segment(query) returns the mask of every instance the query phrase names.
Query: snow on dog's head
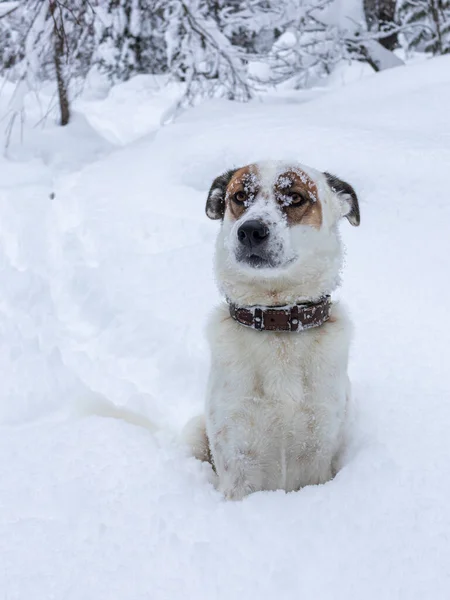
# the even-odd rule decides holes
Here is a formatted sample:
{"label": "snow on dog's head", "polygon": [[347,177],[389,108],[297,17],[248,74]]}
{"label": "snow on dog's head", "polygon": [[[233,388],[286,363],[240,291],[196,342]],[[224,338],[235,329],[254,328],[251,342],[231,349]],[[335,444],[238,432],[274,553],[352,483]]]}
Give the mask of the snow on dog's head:
{"label": "snow on dog's head", "polygon": [[300,164],[273,161],[254,164],[226,172],[215,179],[208,194],[205,213],[212,219],[221,219],[223,223],[216,244],[216,273],[221,289],[232,301],[249,304],[286,303],[318,297],[331,291],[338,285],[342,261],[342,252],[337,222],[345,216],[352,225],[359,225],[359,209],[357,197],[352,187],[334,176]]}

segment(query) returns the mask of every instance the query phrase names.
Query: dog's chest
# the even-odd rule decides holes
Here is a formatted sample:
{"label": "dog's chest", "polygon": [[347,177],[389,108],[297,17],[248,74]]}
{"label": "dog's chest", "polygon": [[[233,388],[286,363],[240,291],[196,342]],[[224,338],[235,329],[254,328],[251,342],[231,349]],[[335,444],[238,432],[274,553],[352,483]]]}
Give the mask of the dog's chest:
{"label": "dog's chest", "polygon": [[294,489],[308,481],[299,481],[298,474],[302,467],[307,480],[309,467],[320,459],[319,455],[331,454],[330,441],[336,438],[336,424],[331,413],[336,407],[330,406],[330,398],[323,394],[317,383],[320,373],[327,370],[327,348],[322,342],[323,332],[311,331],[298,334],[278,334],[249,331],[233,323],[222,323],[220,335],[212,340],[213,360],[207,406],[208,434],[211,442],[213,454],[219,454],[225,462],[233,460],[236,453],[267,466],[268,476],[273,479],[265,483],[264,488]]}
{"label": "dog's chest", "polygon": [[311,395],[309,372],[314,363],[311,340],[299,342],[299,340],[283,339],[273,334],[266,335],[256,334],[260,339],[248,341],[247,337],[250,332],[245,331],[237,350],[233,356],[229,355],[219,368],[221,372],[212,376],[216,381],[215,390],[214,407],[218,412],[219,419],[245,424],[249,430],[253,427],[262,428],[275,434],[277,428],[282,428],[287,434],[297,426],[307,426],[311,428],[316,417],[315,412],[316,398]]}

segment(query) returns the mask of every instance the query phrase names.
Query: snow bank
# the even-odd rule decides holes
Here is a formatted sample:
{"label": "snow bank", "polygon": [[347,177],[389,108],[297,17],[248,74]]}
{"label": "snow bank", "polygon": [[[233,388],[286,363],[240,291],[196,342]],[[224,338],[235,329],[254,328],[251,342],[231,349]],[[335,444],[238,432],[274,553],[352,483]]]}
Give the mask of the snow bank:
{"label": "snow bank", "polygon": [[[448,198],[450,61],[447,57],[375,75],[302,104],[277,100],[241,105],[220,101],[202,105],[146,137],[137,139],[138,127],[124,125],[107,97],[102,125],[80,117],[63,134],[50,129],[15,161],[0,158],[0,264],[3,272],[0,299],[0,360],[3,384],[0,393],[0,588],[7,599],[40,600],[220,598],[416,599],[447,599],[450,592],[450,489],[449,466],[450,381],[446,374],[449,331],[448,304],[449,206]],[[219,300],[212,278],[211,257],[217,224],[204,218],[205,195],[211,181],[222,169],[266,157],[292,157],[347,178],[360,193],[362,220],[360,229],[341,227],[349,251],[341,296],[349,306],[357,329],[350,367],[359,411],[355,440],[344,468],[332,482],[295,493],[258,493],[239,503],[225,503],[209,482],[211,472],[174,443],[174,435],[187,418],[201,409],[208,364],[203,328],[211,306]],[[68,405],[97,394],[141,412],[162,428],[158,436],[119,421],[99,418],[68,419]],[[105,131],[120,131],[121,143],[136,140],[122,148],[104,140]],[[142,133],[150,132],[154,106],[141,113]]]}
{"label": "snow bank", "polygon": [[138,75],[128,81],[115,85],[110,91],[106,98],[93,102],[78,101],[77,107],[84,112],[89,122],[110,142],[122,145],[134,141],[143,135],[151,133],[158,129],[162,118],[167,109],[169,104],[174,103],[182,93],[180,85],[173,82],[167,82],[165,76],[147,75]]}

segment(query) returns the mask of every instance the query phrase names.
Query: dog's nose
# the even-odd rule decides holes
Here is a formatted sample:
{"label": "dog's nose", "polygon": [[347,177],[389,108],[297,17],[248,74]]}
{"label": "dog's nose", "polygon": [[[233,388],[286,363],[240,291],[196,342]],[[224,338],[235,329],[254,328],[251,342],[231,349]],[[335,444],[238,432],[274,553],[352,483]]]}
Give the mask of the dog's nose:
{"label": "dog's nose", "polygon": [[240,242],[245,246],[249,247],[256,246],[260,244],[267,238],[269,234],[269,230],[267,226],[260,221],[256,220],[248,220],[241,225],[238,230],[237,235]]}

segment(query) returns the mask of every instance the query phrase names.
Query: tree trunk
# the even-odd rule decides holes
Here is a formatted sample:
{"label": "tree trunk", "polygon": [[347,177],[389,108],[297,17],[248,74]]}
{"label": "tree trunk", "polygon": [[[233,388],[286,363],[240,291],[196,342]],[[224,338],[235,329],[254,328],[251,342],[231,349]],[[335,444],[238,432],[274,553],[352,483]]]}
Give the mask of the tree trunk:
{"label": "tree trunk", "polygon": [[439,12],[439,0],[429,0],[430,4],[430,10],[433,22],[434,22],[436,34],[436,52],[433,53],[435,54],[443,55],[443,44],[441,26],[441,18]]}
{"label": "tree trunk", "polygon": [[61,118],[60,121],[61,126],[67,125],[70,120],[70,105],[67,86],[67,82],[64,75],[64,70],[63,66],[65,53],[65,35],[64,26],[62,20],[61,9],[59,6],[59,20],[56,11],[57,0],[50,0],[49,7],[54,24],[53,28],[54,42],[54,61]]}
{"label": "tree trunk", "polygon": [[[395,20],[396,4],[395,0],[363,0],[364,12],[368,28],[371,31],[382,32],[384,26],[395,25]],[[382,46],[388,50],[394,50],[398,44],[397,33],[388,33],[385,37],[380,39],[379,41]]]}

